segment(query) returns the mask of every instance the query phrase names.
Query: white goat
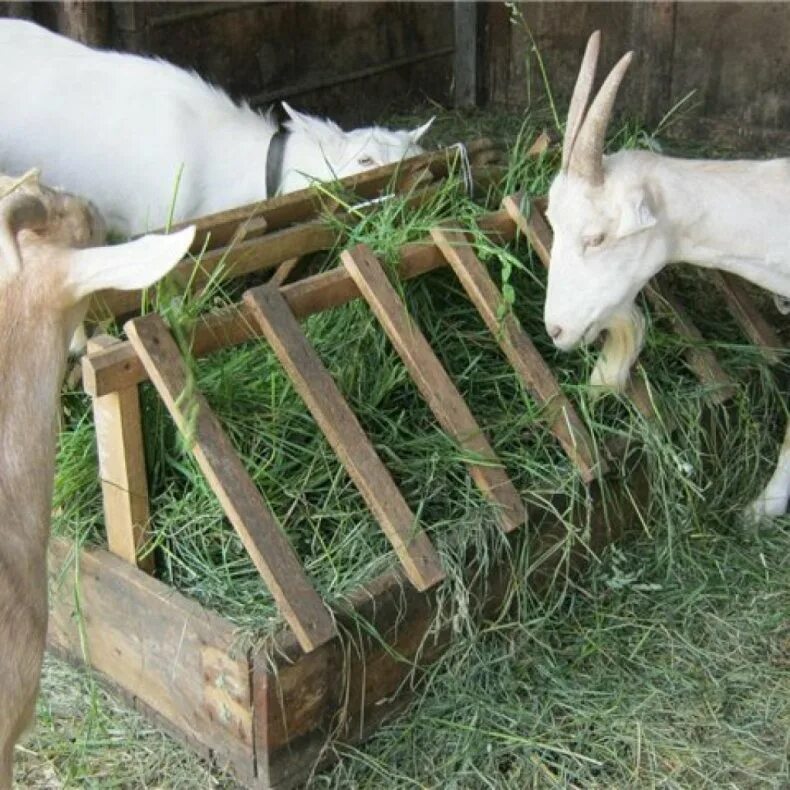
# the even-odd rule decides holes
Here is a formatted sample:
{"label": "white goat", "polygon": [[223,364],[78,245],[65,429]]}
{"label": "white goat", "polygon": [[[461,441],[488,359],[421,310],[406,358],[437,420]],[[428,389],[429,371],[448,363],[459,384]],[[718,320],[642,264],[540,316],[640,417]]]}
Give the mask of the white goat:
{"label": "white goat", "polygon": [[282,134],[271,117],[235,104],[226,94],[192,74],[165,62],[117,52],[97,51],[22,20],[1,20],[0,25],[0,94],[15,112],[5,114],[0,132],[0,168],[15,174],[39,166],[46,180],[93,201],[113,231],[125,236],[166,225],[178,174],[183,166],[173,219],[181,221],[272,197],[266,190],[288,192],[308,186],[311,181],[344,177],[421,152],[418,142],[432,121],[409,132],[372,127],[343,132],[336,124],[299,113],[282,103],[291,120]]}
{"label": "white goat", "polygon": [[0,251],[0,527],[0,790],[10,790],[12,782],[12,755],[15,742],[33,717],[46,634],[48,612],[46,554],[49,533],[54,467],[56,408],[70,336],[83,316],[89,294],[105,288],[138,289],[152,285],[181,259],[194,237],[194,226],[171,236],[147,236],[125,245],[101,248],[77,249],[104,241],[103,224],[91,206],[83,200],[47,189],[28,179],[22,186],[5,176],[0,176],[0,235],[7,242]]}
{"label": "white goat", "polygon": [[[790,297],[790,160],[752,161],[716,161],[679,159],[641,151],[623,151],[603,157],[604,139],[616,94],[633,53],[626,54],[614,67],[586,112],[594,78],[600,43],[598,31],[590,37],[571,101],[563,146],[561,170],[550,188],[548,214],[554,233],[544,317],[547,331],[559,348],[567,351],[581,342],[589,343],[615,321],[626,334],[637,293],[669,262],[684,262],[734,273],[781,296]],[[750,507],[751,517],[785,513],[790,495],[790,431],[788,427],[775,473],[768,485]],[[624,381],[631,358],[609,377]],[[638,353],[638,344],[631,343],[631,357]]]}

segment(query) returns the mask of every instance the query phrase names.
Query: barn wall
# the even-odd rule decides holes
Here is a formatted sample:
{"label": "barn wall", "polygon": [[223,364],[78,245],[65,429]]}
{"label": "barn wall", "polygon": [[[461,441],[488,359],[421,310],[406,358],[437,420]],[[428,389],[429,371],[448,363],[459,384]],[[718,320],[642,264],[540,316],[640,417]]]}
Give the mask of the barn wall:
{"label": "barn wall", "polygon": [[[445,104],[450,102],[453,43],[453,6],[449,3],[358,2],[290,3],[286,2],[162,3],[103,3],[73,2],[69,3],[0,3],[0,14],[30,16],[40,23],[100,46],[154,55],[194,70],[229,91],[234,97],[248,99],[255,105],[265,105],[283,98],[306,110],[325,113],[344,123],[371,121],[393,111],[410,109],[427,98]],[[87,21],[87,29],[79,30],[79,18]]]}
{"label": "barn wall", "polygon": [[[602,64],[608,68],[629,48],[637,51],[617,104],[619,109],[655,123],[677,101],[696,88],[693,107],[675,129],[676,134],[700,136],[748,148],[780,145],[790,151],[790,5],[782,3],[663,2],[648,3],[552,2],[522,3],[518,6],[542,56],[559,107],[566,108],[587,37],[597,27],[603,32]],[[546,96],[535,58],[528,57],[529,35],[520,23],[511,24],[509,9],[499,3],[481,6],[484,53],[481,77],[485,101],[526,108],[530,101],[544,104]]]}

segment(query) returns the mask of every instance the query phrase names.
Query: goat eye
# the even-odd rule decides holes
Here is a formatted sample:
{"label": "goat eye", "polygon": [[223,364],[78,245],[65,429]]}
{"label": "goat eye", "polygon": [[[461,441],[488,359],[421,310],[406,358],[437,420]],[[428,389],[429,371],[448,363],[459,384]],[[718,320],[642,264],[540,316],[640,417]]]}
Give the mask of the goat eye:
{"label": "goat eye", "polygon": [[376,165],[375,161],[372,157],[366,156],[358,159],[358,165],[365,167],[372,167]]}
{"label": "goat eye", "polygon": [[593,248],[598,247],[604,242],[605,238],[605,233],[599,233],[593,235],[584,237],[583,242],[584,248]]}

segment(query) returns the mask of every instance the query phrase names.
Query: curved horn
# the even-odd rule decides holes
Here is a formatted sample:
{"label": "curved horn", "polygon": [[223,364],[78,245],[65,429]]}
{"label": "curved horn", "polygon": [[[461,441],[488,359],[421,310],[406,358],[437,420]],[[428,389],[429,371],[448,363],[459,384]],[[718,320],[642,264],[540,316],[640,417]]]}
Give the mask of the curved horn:
{"label": "curved horn", "polygon": [[574,89],[569,107],[562,152],[561,168],[563,172],[568,171],[572,150],[583,121],[585,110],[588,104],[594,81],[600,48],[600,31],[598,30],[592,33],[588,40],[580,69]]}
{"label": "curved horn", "polygon": [[600,184],[603,180],[603,165],[602,161],[605,136],[619,86],[632,59],[634,52],[629,52],[619,60],[608,76],[594,100],[587,113],[572,150],[568,171],[594,184]]}

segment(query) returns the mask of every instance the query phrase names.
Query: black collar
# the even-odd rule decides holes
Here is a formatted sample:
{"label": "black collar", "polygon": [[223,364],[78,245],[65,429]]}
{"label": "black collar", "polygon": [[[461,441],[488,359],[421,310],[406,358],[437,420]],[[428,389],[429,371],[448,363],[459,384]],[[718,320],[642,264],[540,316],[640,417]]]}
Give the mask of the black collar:
{"label": "black collar", "polygon": [[267,155],[266,166],[266,195],[267,199],[274,197],[281,185],[284,154],[285,148],[290,132],[282,127],[279,127],[271,139]]}

